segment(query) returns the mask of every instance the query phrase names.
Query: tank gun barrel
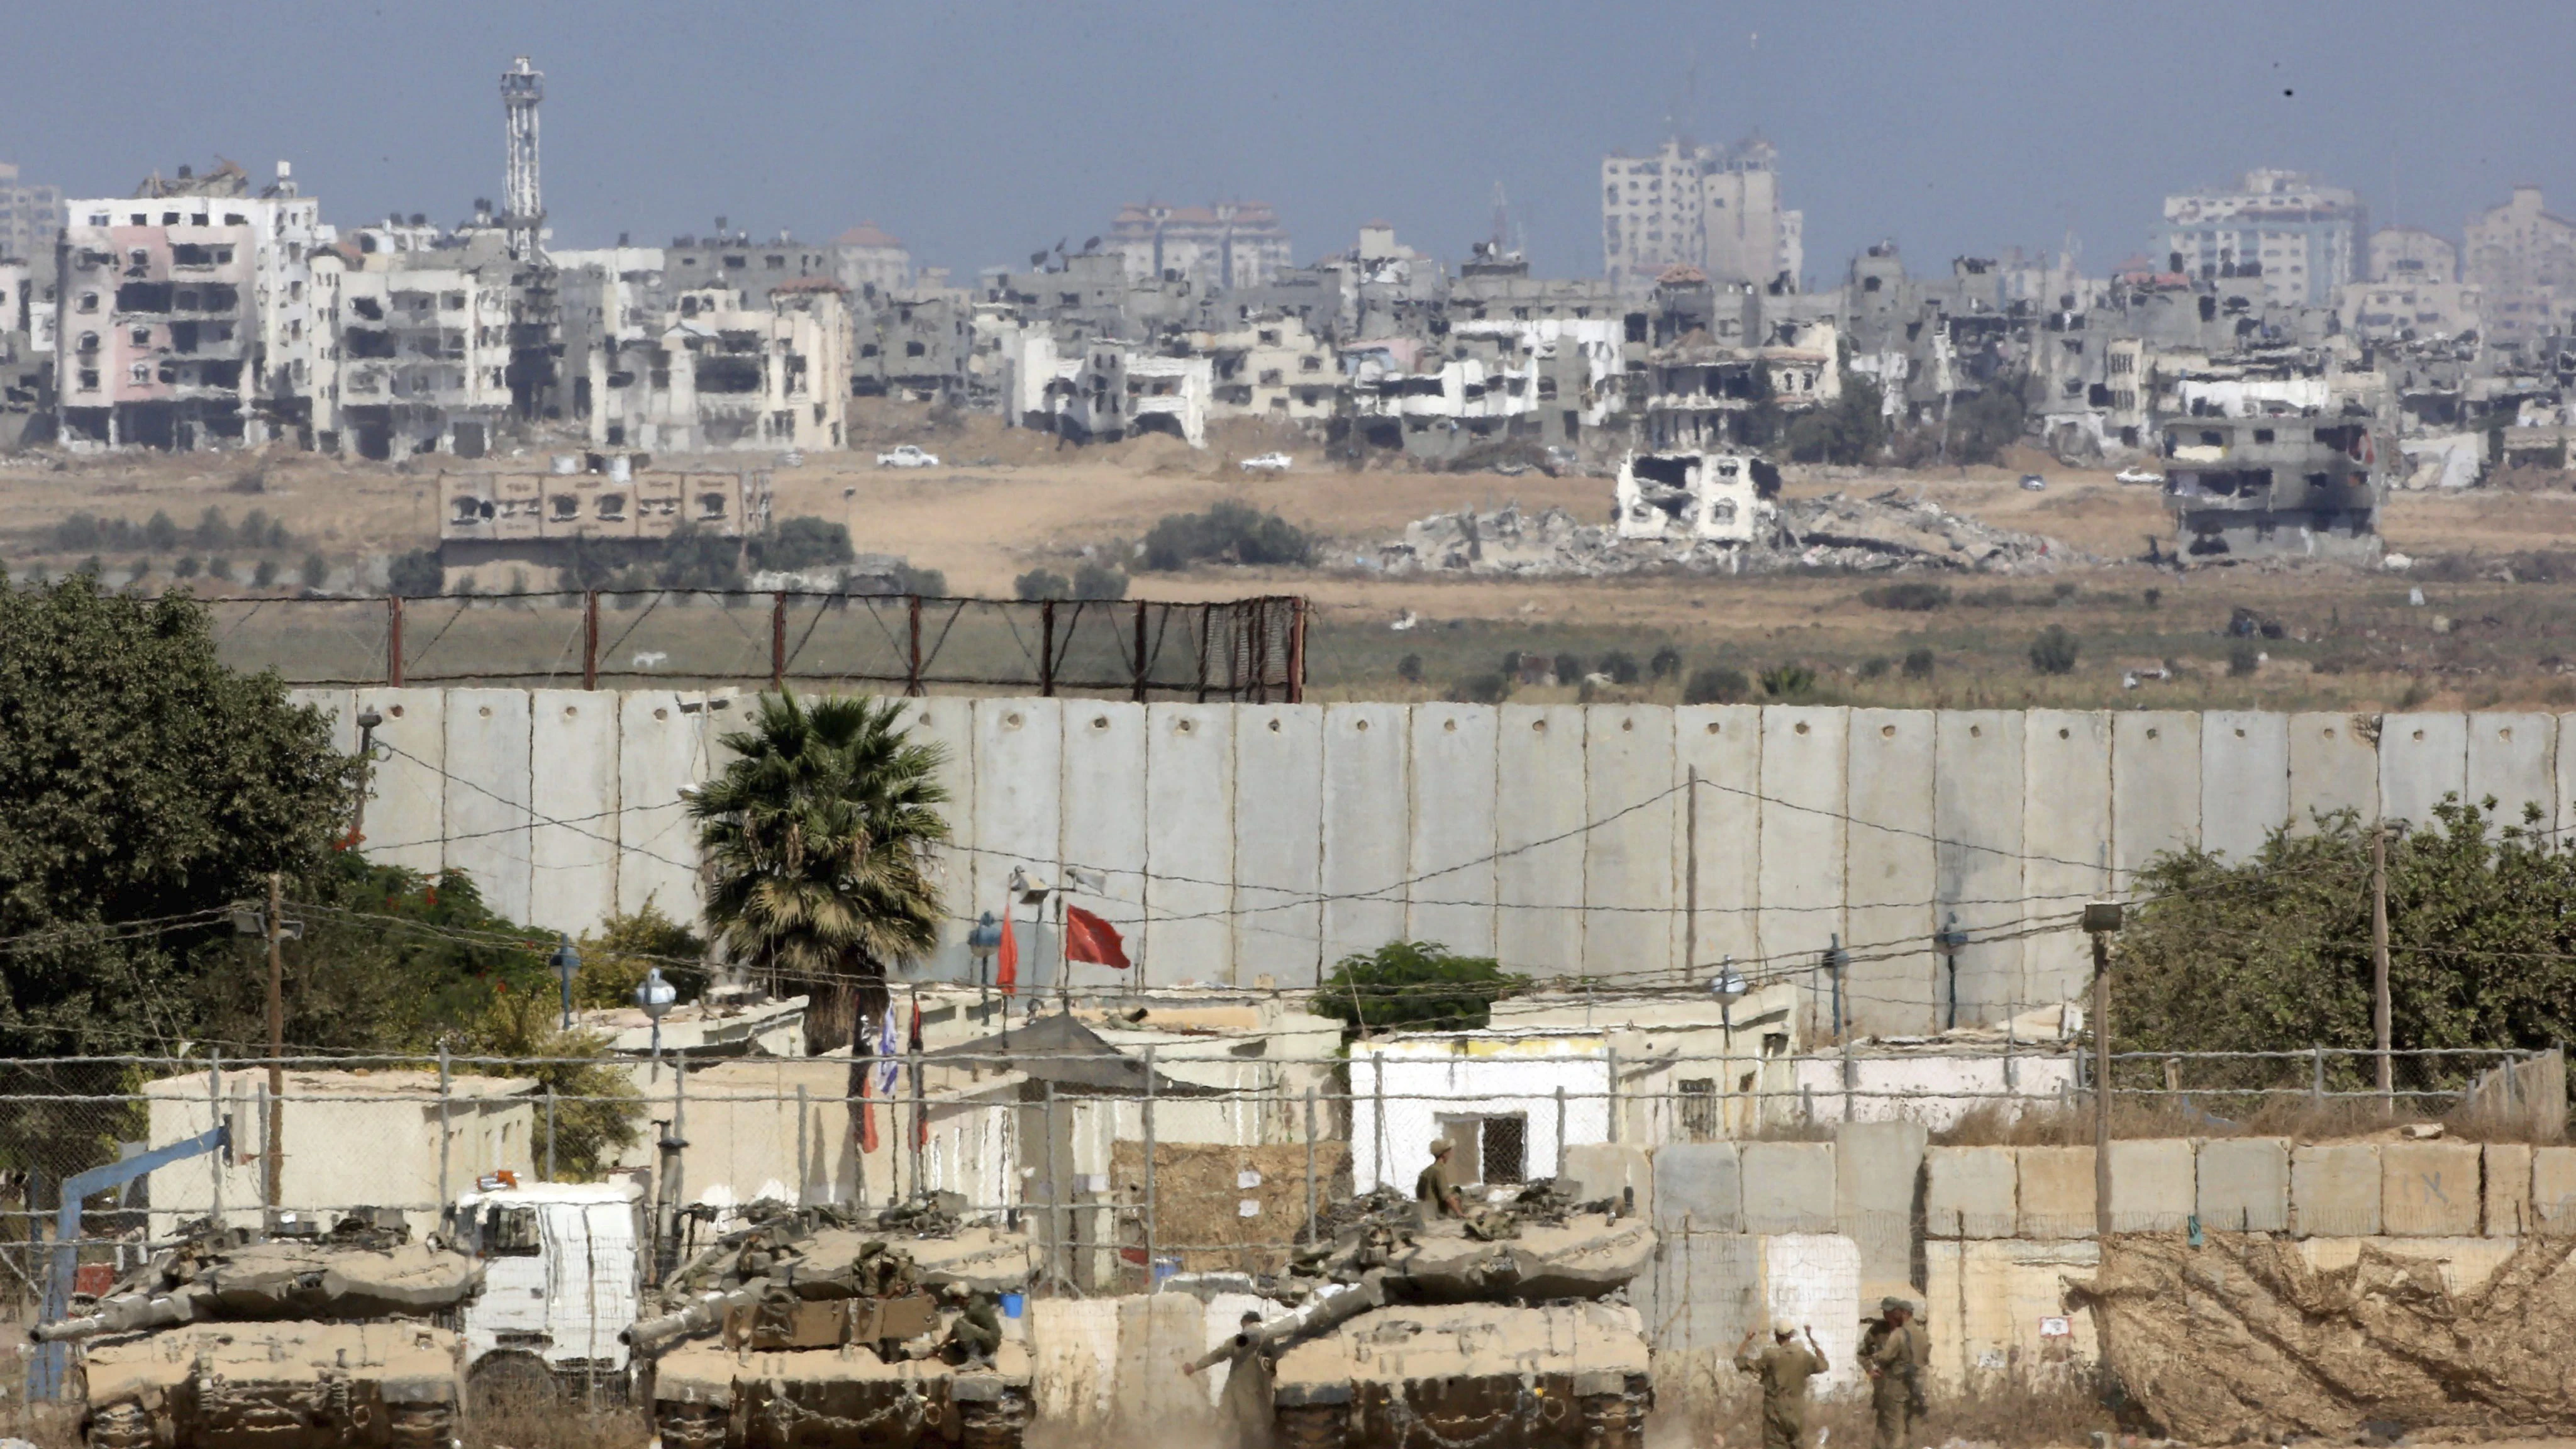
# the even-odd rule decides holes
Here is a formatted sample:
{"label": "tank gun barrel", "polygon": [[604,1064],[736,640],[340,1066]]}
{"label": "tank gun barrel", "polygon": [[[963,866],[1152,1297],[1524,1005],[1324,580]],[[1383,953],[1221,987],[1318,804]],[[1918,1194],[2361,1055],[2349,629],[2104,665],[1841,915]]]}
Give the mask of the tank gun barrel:
{"label": "tank gun barrel", "polygon": [[212,1296],[196,1284],[166,1294],[124,1293],[101,1299],[90,1314],[35,1325],[29,1336],[39,1343],[70,1342],[98,1336],[149,1330],[186,1324],[197,1319],[199,1306]]}
{"label": "tank gun barrel", "polygon": [[635,1323],[619,1332],[620,1341],[640,1352],[653,1352],[675,1340],[719,1326],[731,1309],[757,1304],[769,1282],[766,1277],[752,1280],[729,1292],[705,1294],[677,1311]]}
{"label": "tank gun barrel", "polygon": [[1185,1368],[1185,1373],[1193,1376],[1246,1352],[1273,1347],[1327,1332],[1344,1322],[1385,1304],[1384,1270],[1372,1270],[1358,1284],[1338,1293],[1318,1296],[1288,1315],[1234,1334]]}

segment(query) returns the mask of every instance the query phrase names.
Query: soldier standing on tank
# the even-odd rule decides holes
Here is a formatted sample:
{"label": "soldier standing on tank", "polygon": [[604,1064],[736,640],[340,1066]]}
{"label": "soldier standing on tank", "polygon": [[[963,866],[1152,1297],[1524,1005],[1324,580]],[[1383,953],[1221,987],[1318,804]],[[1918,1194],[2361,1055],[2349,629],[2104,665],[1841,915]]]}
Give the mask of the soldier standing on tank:
{"label": "soldier standing on tank", "polygon": [[1912,1305],[1905,1299],[1890,1297],[1882,1299],[1882,1317],[1873,1323],[1862,1345],[1861,1357],[1871,1380],[1875,1426],[1873,1449],[1903,1449],[1925,1408],[1920,1381],[1929,1356],[1925,1334],[1912,1323]]}
{"label": "soldier standing on tank", "polygon": [[1747,1331],[1734,1359],[1739,1370],[1758,1377],[1763,1390],[1762,1449],[1802,1449],[1808,1381],[1830,1367],[1810,1328],[1806,1330],[1807,1346],[1802,1347],[1793,1342],[1799,1330],[1784,1319],[1773,1326],[1774,1343],[1757,1353],[1752,1348],[1759,1330]]}
{"label": "soldier standing on tank", "polygon": [[1433,1214],[1439,1217],[1456,1218],[1464,1216],[1463,1202],[1456,1184],[1450,1179],[1447,1161],[1453,1145],[1442,1139],[1432,1144],[1432,1161],[1417,1178],[1416,1201],[1433,1205]]}

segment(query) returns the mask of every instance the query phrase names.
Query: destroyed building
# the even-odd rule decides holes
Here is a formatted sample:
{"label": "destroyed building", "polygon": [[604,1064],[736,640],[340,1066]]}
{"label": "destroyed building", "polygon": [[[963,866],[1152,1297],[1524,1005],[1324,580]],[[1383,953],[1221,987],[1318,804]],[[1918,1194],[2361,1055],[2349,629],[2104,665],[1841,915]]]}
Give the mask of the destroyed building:
{"label": "destroyed building", "polygon": [[583,558],[612,567],[654,556],[673,535],[688,530],[734,541],[769,527],[773,486],[768,472],[672,471],[637,467],[633,454],[558,455],[548,471],[450,471],[439,479],[440,559],[453,581],[475,578],[474,570],[493,565],[551,569],[568,567]]}
{"label": "destroyed building", "polygon": [[[820,449],[843,447],[851,373],[852,323],[840,283],[821,265],[821,253],[781,246],[779,275],[730,267],[722,250],[631,248],[558,254],[566,305],[563,338],[566,372],[572,379],[569,412],[595,448],[638,448],[652,452]],[[799,258],[809,265],[800,275],[786,275]]]}
{"label": "destroyed building", "polygon": [[1769,501],[1777,497],[1782,479],[1777,469],[1754,453],[1631,453],[1621,464],[1614,489],[1615,533],[1620,540],[1684,540],[1749,545],[1765,534],[1773,512]]}
{"label": "destroyed building", "polygon": [[241,167],[227,162],[201,176],[183,165],[174,179],[151,176],[128,198],[77,201],[56,244],[59,348],[55,384],[57,436],[75,444],[186,449],[229,443],[256,445],[281,437],[314,443],[317,362],[329,347],[311,295],[314,251],[332,240],[313,199],[299,196],[286,163],[279,163],[277,182],[254,195]]}
{"label": "destroyed building", "polygon": [[1290,239],[1275,210],[1265,202],[1247,201],[1199,206],[1173,206],[1149,201],[1122,207],[1108,232],[1109,249],[1120,258],[1125,274],[1139,280],[1190,280],[1202,289],[1255,287],[1293,266]]}
{"label": "destroyed building", "polygon": [[2194,562],[2299,558],[2370,564],[2382,557],[2376,517],[2386,494],[2383,461],[2394,449],[2368,414],[2308,412],[2245,417],[2189,416],[2169,419],[2163,433],[2167,502],[2176,522],[2175,551]]}
{"label": "destroyed building", "polygon": [[1639,158],[1615,153],[1602,161],[1604,272],[1616,289],[1642,292],[1673,266],[1693,267],[1720,281],[1748,283],[1784,292],[1798,291],[1803,270],[1803,213],[1782,206],[1776,146],[1757,135],[1734,147],[1711,148],[1680,137],[1668,138],[1655,154]]}

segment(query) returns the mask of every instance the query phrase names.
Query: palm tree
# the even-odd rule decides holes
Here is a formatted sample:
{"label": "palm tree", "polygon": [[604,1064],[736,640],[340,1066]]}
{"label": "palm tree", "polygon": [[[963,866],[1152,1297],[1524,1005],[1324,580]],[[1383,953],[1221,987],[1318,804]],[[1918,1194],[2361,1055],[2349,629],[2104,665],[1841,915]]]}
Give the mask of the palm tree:
{"label": "palm tree", "polygon": [[786,691],[761,697],[751,727],[721,740],[737,757],[689,803],[709,870],[706,917],[733,959],[757,965],[776,983],[800,986],[814,998],[806,1021],[809,1047],[817,1050],[852,1043],[859,1024],[886,1009],[885,968],[892,962],[921,955],[935,945],[942,901],[927,868],[927,850],[950,833],[937,807],[949,798],[934,776],[945,754],[937,745],[911,742],[899,723],[900,703],[830,696],[808,706]]}

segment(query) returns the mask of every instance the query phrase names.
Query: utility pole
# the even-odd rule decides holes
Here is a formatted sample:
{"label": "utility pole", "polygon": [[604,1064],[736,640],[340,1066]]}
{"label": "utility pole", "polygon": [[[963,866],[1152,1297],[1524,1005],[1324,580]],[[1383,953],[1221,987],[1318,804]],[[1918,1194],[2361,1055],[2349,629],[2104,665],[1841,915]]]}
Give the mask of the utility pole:
{"label": "utility pole", "polygon": [[1698,798],[1699,772],[1694,764],[1687,772],[1686,823],[1685,933],[1684,969],[1686,982],[1695,982],[1697,963],[1698,861]]}
{"label": "utility pole", "polygon": [[2372,875],[2372,952],[2374,979],[2373,1011],[2376,1054],[2376,1084],[2382,1098],[2383,1114],[2393,1110],[2392,1013],[2387,919],[2386,826],[2375,827],[2371,843]]}
{"label": "utility pole", "polygon": [[2093,1028],[2096,1050],[2094,1091],[2095,1113],[2095,1144],[2096,1240],[2106,1244],[2112,1232],[2111,1111],[2111,1052],[2108,934],[2121,928],[2124,908],[2117,902],[2093,902],[2085,907],[2081,924],[2090,936],[2093,961]]}
{"label": "utility pole", "polygon": [[272,1212],[282,1207],[282,1105],[283,1095],[282,946],[284,927],[282,916],[282,874],[273,871],[269,876],[268,906],[266,924],[268,977],[266,1009],[270,1051],[266,1132],[265,1202]]}
{"label": "utility pole", "polygon": [[382,723],[382,716],[370,707],[355,717],[359,728],[359,774],[348,848],[355,849],[365,841],[363,829],[366,803],[371,786],[372,742],[373,731]]}

